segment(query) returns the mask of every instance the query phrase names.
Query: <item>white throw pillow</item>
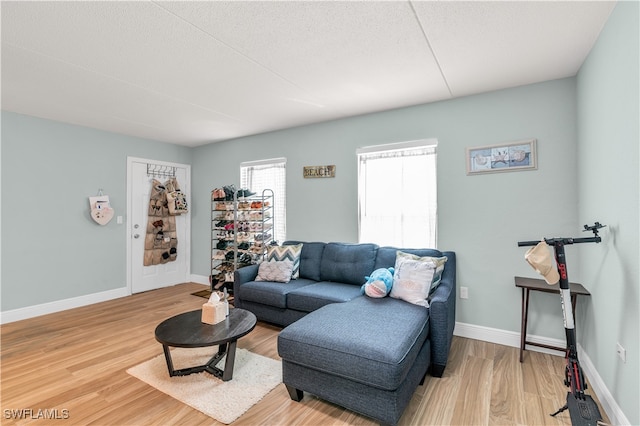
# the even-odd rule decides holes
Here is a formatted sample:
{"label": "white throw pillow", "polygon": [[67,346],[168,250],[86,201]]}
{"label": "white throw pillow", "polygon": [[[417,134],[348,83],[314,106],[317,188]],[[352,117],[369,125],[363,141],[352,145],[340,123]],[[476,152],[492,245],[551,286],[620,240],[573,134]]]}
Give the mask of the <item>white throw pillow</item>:
{"label": "white throw pillow", "polygon": [[265,281],[287,283],[291,280],[293,267],[293,262],[288,260],[282,261],[267,261],[263,262],[259,265],[258,274],[255,281]]}
{"label": "white throw pillow", "polygon": [[421,257],[411,254],[398,251],[396,259],[393,285],[390,294],[391,297],[404,300],[410,303],[422,306],[429,307],[429,296],[440,282],[443,269],[447,258],[445,257]]}

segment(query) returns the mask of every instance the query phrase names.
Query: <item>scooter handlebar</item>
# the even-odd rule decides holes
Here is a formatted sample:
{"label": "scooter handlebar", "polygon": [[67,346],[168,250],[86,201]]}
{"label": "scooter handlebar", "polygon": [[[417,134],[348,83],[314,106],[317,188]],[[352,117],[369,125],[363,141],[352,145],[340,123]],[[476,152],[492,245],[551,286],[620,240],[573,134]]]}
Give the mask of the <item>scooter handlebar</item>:
{"label": "scooter handlebar", "polygon": [[[553,245],[557,242],[561,242],[564,244],[569,244],[586,243],[593,242],[597,243],[601,242],[601,237],[597,236],[598,237],[574,238],[557,238],[549,239],[545,238],[544,241],[549,245]],[[533,246],[537,245],[540,241],[521,241],[517,243],[519,247],[526,246]]]}
{"label": "scooter handlebar", "polygon": [[540,241],[521,241],[517,243],[519,247],[526,246],[533,246],[537,245]]}

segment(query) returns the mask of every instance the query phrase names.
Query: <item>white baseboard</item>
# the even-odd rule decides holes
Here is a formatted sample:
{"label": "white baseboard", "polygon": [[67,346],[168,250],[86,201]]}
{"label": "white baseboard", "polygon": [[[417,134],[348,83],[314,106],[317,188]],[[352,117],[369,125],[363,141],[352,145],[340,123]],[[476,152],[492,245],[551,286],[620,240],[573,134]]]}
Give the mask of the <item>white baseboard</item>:
{"label": "white baseboard", "polygon": [[578,355],[583,372],[587,377],[591,385],[593,393],[595,393],[601,403],[603,408],[610,420],[610,424],[617,425],[631,425],[630,422],[614,399],[601,377],[598,373],[590,358],[579,344],[578,349]]}
{"label": "white baseboard", "polygon": [[[580,345],[578,345],[578,354],[583,372],[588,379],[592,386],[592,390],[598,398],[611,423],[617,425],[630,425],[630,423],[608,389],[588,356]],[[467,338],[489,342],[512,347],[520,348],[520,333],[463,323],[456,322],[454,331],[454,335]],[[532,335],[527,335],[527,340],[532,342],[554,346],[562,347],[566,345],[565,340],[555,339]],[[564,356],[564,352],[535,346],[527,346],[527,350],[535,351],[555,355]]]}
{"label": "white baseboard", "polygon": [[[512,347],[520,347],[520,333],[487,327],[480,326],[456,322],[454,333],[457,336],[489,342]],[[550,338],[527,334],[527,341],[551,346],[564,347],[566,343],[564,340]],[[527,346],[527,350],[531,350],[549,354],[563,356],[564,352],[535,346]]]}
{"label": "white baseboard", "polygon": [[210,285],[209,281],[209,277],[207,276],[192,274],[191,273],[190,278],[191,282],[197,283],[199,284]]}
{"label": "white baseboard", "polygon": [[0,312],[0,324],[8,323],[75,308],[127,296],[130,294],[126,287],[120,288],[67,299],[6,311]]}

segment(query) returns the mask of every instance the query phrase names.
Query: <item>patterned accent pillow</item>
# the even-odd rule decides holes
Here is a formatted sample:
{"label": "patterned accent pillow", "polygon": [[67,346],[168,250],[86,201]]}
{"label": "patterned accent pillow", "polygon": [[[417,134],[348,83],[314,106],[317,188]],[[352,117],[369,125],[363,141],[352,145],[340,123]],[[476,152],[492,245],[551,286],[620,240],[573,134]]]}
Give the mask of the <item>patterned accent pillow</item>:
{"label": "patterned accent pillow", "polygon": [[396,257],[394,280],[390,296],[399,299],[421,306],[429,307],[429,303],[428,299],[430,295],[440,283],[442,274],[447,257],[421,257],[411,254],[398,251]]}
{"label": "patterned accent pillow", "polygon": [[283,261],[277,261],[263,262],[259,265],[258,274],[255,281],[265,281],[287,283],[291,280],[293,263],[287,259]]}
{"label": "patterned accent pillow", "polygon": [[299,276],[300,258],[303,245],[302,243],[296,245],[276,246],[268,246],[266,260],[267,262],[289,260],[293,263],[292,279],[297,279]]}

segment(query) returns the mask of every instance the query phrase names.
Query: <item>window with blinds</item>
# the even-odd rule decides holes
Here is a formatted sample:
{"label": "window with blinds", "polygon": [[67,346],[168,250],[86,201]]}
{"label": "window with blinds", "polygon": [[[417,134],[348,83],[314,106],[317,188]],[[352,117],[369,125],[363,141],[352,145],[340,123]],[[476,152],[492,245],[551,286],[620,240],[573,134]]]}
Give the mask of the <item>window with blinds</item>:
{"label": "window with blinds", "polygon": [[281,244],[286,240],[286,158],[277,158],[257,161],[245,162],[240,164],[241,184],[241,188],[248,188],[257,195],[261,195],[264,189],[271,189],[274,194],[274,240]]}
{"label": "window with blinds", "polygon": [[436,153],[437,141],[431,139],[401,143],[366,147],[357,150],[358,168],[358,185],[359,241],[408,248],[437,248],[437,214]]}

